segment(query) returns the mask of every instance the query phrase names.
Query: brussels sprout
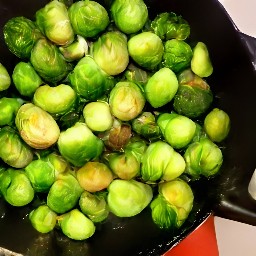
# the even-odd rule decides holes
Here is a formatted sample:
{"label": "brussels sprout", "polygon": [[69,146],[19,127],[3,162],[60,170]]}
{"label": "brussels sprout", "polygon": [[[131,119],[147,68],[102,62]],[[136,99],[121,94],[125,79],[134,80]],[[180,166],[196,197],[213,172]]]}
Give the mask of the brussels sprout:
{"label": "brussels sprout", "polygon": [[96,162],[88,162],[83,166],[77,170],[77,179],[79,183],[82,188],[89,192],[93,192],[100,191],[108,187],[110,183],[111,183],[113,179],[113,175],[111,171],[104,163]]}
{"label": "brussels sprout", "polygon": [[52,210],[57,213],[61,214],[66,212],[74,208],[78,202],[83,190],[80,186],[79,183],[73,173],[70,172],[72,171],[59,175],[58,179],[54,182],[49,191],[47,195],[47,204],[50,208]]}
{"label": "brussels sprout", "polygon": [[154,114],[150,112],[142,112],[138,117],[132,120],[132,128],[137,134],[141,135],[145,138],[152,140],[156,139],[160,137],[161,137],[161,132],[160,128],[157,124],[156,119]]}
{"label": "brussels sprout", "polygon": [[87,100],[92,101],[97,99],[102,96],[110,90],[114,85],[114,79],[101,70],[99,66],[91,56],[85,56],[79,61],[72,72],[68,76],[71,85],[77,93],[79,95]]}
{"label": "brussels sprout", "polygon": [[178,75],[179,87],[177,92],[174,98],[173,106],[176,112],[182,115],[184,115],[190,118],[195,118],[200,116],[205,113],[212,103],[213,99],[213,95],[209,85],[201,78],[193,73],[189,68]]}
{"label": "brussels sprout", "polygon": [[58,45],[67,45],[73,42],[74,38],[74,32],[69,19],[67,8],[64,3],[62,3],[56,0],[53,0],[40,9],[36,13],[36,23],[40,30],[47,38],[53,42]]}
{"label": "brussels sprout", "polygon": [[75,166],[82,167],[85,163],[98,157],[102,153],[104,145],[102,141],[93,134],[91,130],[87,127],[85,123],[78,122],[73,126],[66,130],[61,132],[57,143],[59,151],[64,158]]}
{"label": "brussels sprout", "polygon": [[47,157],[48,161],[52,164],[53,168],[54,168],[55,174],[56,179],[58,179],[60,175],[66,172],[70,169],[70,166],[68,162],[59,154],[55,152],[51,152]]}
{"label": "brussels sprout", "polygon": [[33,103],[37,106],[51,114],[56,116],[61,115],[71,110],[75,103],[76,99],[76,94],[74,90],[68,85],[64,84],[61,84],[54,87],[52,87],[48,85],[43,85],[38,88],[35,92],[33,98]]}
{"label": "brussels sprout", "polygon": [[2,97],[4,98],[0,98],[0,126],[11,125],[13,122],[15,118],[17,112],[20,107],[23,103],[23,100],[19,98],[12,98]]}
{"label": "brussels sprout", "polygon": [[25,172],[27,175],[30,181],[35,192],[48,192],[48,191],[55,180],[55,171],[53,165],[46,159],[41,159],[43,158],[35,160],[34,160],[28,164],[25,168]]}
{"label": "brussels sprout", "polygon": [[95,102],[91,102],[86,105],[83,110],[83,114],[85,121],[87,125],[91,130],[100,132],[108,130],[112,127],[113,123],[113,119],[112,115],[110,111],[110,108],[107,102],[99,101]]}
{"label": "brussels sprout", "polygon": [[64,234],[70,238],[76,240],[84,240],[90,237],[94,234],[95,230],[95,226],[94,226],[93,222],[77,209],[74,209],[62,215],[57,217],[57,222],[61,229]]}
{"label": "brussels sprout", "polygon": [[0,158],[6,163],[11,166],[15,168],[22,168],[28,165],[33,159],[33,152],[30,147],[26,144],[24,142],[20,137],[18,133],[13,128],[6,126],[0,129]]}
{"label": "brussels sprout", "polygon": [[57,221],[57,214],[53,211],[46,205],[42,205],[33,210],[29,213],[29,219],[32,225],[38,232],[43,233],[47,233],[51,231],[55,228]]}
{"label": "brussels sprout", "polygon": [[128,65],[129,61],[129,55],[127,45],[127,39],[125,35],[118,31],[111,31],[105,33],[98,38],[96,42],[93,43],[92,48],[92,53],[94,58],[96,62],[107,74],[112,75],[117,75],[121,73],[125,70]]}
{"label": "brussels sprout", "polygon": [[160,115],[157,121],[157,122],[161,129],[163,133],[163,135],[166,140],[172,147],[176,149],[180,149],[186,147],[192,140],[195,135],[196,129],[196,125],[194,121],[185,116],[176,114],[177,113],[173,113],[166,119],[162,119]]}
{"label": "brussels sprout", "polygon": [[11,78],[6,68],[0,63],[0,91],[2,91],[6,90],[10,87],[11,83]]}
{"label": "brussels sprout", "polygon": [[147,82],[149,77],[149,74],[143,69],[136,66],[132,63],[130,63],[126,69],[125,73],[124,73],[126,80],[133,82],[143,87]]}
{"label": "brussels sprout", "polygon": [[6,44],[10,51],[18,57],[22,59],[26,59],[30,58],[31,51],[34,46],[35,42],[39,39],[43,37],[43,36],[40,31],[36,26],[33,21],[29,19],[22,16],[20,16],[9,19],[3,28],[4,39]]}
{"label": "brussels sprout", "polygon": [[31,103],[26,103],[20,107],[18,111],[15,119],[15,123],[18,130],[21,136],[25,142],[33,148],[38,149],[44,149],[49,147],[56,143],[58,139],[60,134],[60,130],[56,122],[51,115],[42,109],[38,107]]}
{"label": "brussels sprout", "polygon": [[115,179],[108,188],[108,192],[107,200],[109,207],[110,211],[117,216],[122,217],[131,217],[136,215],[140,213],[144,209],[148,206],[153,197],[153,192],[151,187],[147,184],[134,180],[127,180]]}
{"label": "brussels sprout", "polygon": [[126,123],[122,123],[122,122],[116,119],[115,118],[112,126],[111,129],[104,132],[98,134],[98,136],[104,143],[106,147],[112,150],[122,150],[129,141],[132,135],[131,127],[130,125]]}
{"label": "brussels sprout", "polygon": [[159,184],[159,195],[152,201],[150,205],[152,212],[152,216],[153,220],[159,227],[164,228],[170,228],[174,227],[179,228],[184,222],[187,218],[193,207],[194,197],[193,192],[190,186],[184,181],[180,179],[175,180]]}
{"label": "brussels sprout", "polygon": [[154,33],[158,35],[161,39],[170,40],[168,39],[173,39],[184,40],[188,38],[190,34],[190,26],[186,20],[181,16],[177,15],[176,14],[172,12],[168,13],[169,12],[164,12],[159,14],[155,17],[155,18],[151,23],[151,28],[153,29]]}
{"label": "brussels sprout", "polygon": [[192,49],[191,49],[190,45],[183,41],[176,39],[172,39],[167,41],[166,41],[164,45],[163,64],[164,66],[169,68],[176,73],[180,72],[186,68],[190,67],[191,60],[193,55]]}
{"label": "brussels sprout", "polygon": [[99,193],[97,194],[93,194],[87,191],[84,191],[80,197],[79,201],[79,205],[82,212],[83,213],[87,216],[95,223],[101,222],[107,218],[109,214],[108,206],[104,196],[103,195]]}
{"label": "brussels sprout", "polygon": [[114,0],[111,6],[110,10],[114,21],[117,27],[123,32],[127,34],[135,33],[142,29],[146,22],[148,18],[148,10],[146,5],[143,0],[125,1],[127,0]]}
{"label": "brussels sprout", "polygon": [[3,196],[6,201],[10,204],[14,206],[24,206],[28,204],[33,200],[34,196],[34,191],[28,178],[23,170],[14,169],[12,168],[8,168],[1,176],[1,184],[0,189]]}
{"label": "brussels sprout", "polygon": [[43,82],[39,75],[36,72],[31,63],[21,62],[19,62],[14,68],[12,76],[13,82],[16,88],[21,95],[29,97],[32,97],[36,90]]}
{"label": "brussels sprout", "polygon": [[88,45],[85,39],[81,36],[77,35],[77,40],[74,41],[74,42],[67,46],[59,47],[60,52],[61,52],[64,57],[66,61],[73,62],[71,61],[79,60],[83,57],[88,53]]}
{"label": "brussels sprout", "polygon": [[213,142],[220,142],[224,140],[228,135],[230,130],[230,119],[228,114],[224,111],[220,109],[216,108],[215,108],[209,113],[208,113],[204,120],[204,126],[203,126],[206,133]]}
{"label": "brussels sprout", "polygon": [[109,103],[112,114],[117,118],[123,121],[128,121],[133,119],[139,115],[142,111],[144,107],[146,101],[143,95],[141,90],[135,83],[127,81],[119,81],[111,91],[109,97]]}
{"label": "brussels sprout", "polygon": [[128,50],[129,54],[136,63],[142,67],[151,70],[157,67],[158,64],[162,61],[162,57],[164,52],[164,47],[161,39],[155,34],[151,32],[142,32],[136,35],[135,35],[129,39],[128,44]]}
{"label": "brussels sprout", "polygon": [[223,158],[222,152],[219,147],[210,140],[211,139],[206,138],[202,138],[200,141],[190,144],[188,148],[186,150],[184,156],[184,158],[186,162],[186,168],[185,172],[192,177],[192,178],[197,179],[201,176],[210,177],[216,175],[222,166]]}
{"label": "brussels sprout", "polygon": [[161,141],[157,141],[150,144],[147,149],[145,153],[142,157],[141,164],[142,164],[141,169],[141,176],[144,181],[150,181],[154,182],[160,180],[165,180],[169,181],[178,177],[185,171],[185,161],[182,156],[171,147],[168,143]]}
{"label": "brussels sprout", "polygon": [[101,32],[105,30],[109,23],[109,17],[107,12],[105,8],[100,4],[94,1],[85,0],[83,1],[78,1],[72,4],[69,9],[68,11],[71,23],[76,34],[80,35],[86,38],[90,37],[94,37],[96,36]]}
{"label": "brussels sprout", "polygon": [[194,48],[193,49],[193,56],[191,60],[191,69],[194,73],[200,77],[208,77],[212,74],[213,70],[213,68],[209,54],[207,47],[203,42],[198,42]]}
{"label": "brussels sprout", "polygon": [[145,95],[148,102],[155,108],[161,107],[163,106],[172,100],[176,93],[178,89],[178,80],[175,74],[171,69],[167,68],[161,68],[152,75],[149,79],[144,89],[145,91]]}
{"label": "brussels sprout", "polygon": [[56,45],[47,40],[47,39],[44,38],[42,39],[37,40],[31,52],[30,61],[37,73],[46,81],[54,84],[65,78],[71,69],[71,68],[70,64],[65,61],[64,58]]}

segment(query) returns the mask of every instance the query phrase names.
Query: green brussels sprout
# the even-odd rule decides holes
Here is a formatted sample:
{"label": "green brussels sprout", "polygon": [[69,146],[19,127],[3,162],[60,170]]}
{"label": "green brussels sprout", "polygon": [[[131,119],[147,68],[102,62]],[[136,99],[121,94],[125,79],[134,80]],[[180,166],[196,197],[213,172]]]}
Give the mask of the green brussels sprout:
{"label": "green brussels sprout", "polygon": [[213,142],[220,142],[224,140],[228,135],[230,130],[230,119],[228,114],[224,111],[218,108],[214,108],[210,113],[208,113],[204,120],[204,126],[203,126],[206,133]]}
{"label": "green brussels sprout", "polygon": [[193,121],[189,118],[185,116],[176,114],[177,113],[172,113],[166,118],[162,118],[161,115],[159,117],[157,121],[157,122],[161,129],[164,137],[169,144],[174,148],[177,149],[181,149],[187,146],[192,140],[195,135],[196,129],[196,125],[194,121]]}
{"label": "green brussels sprout", "polygon": [[200,176],[210,177],[216,175],[219,171],[222,165],[223,161],[223,157],[222,152],[218,146],[208,138],[202,138],[197,142],[195,142],[189,145],[185,152],[184,157],[186,164],[186,168],[185,173],[186,173],[193,178],[196,179],[200,178]]}
{"label": "green brussels sprout", "polygon": [[33,159],[33,152],[29,146],[22,140],[17,132],[12,128],[8,126],[6,126],[0,129],[0,158],[6,163],[11,166],[15,168],[23,168],[29,164]]}
{"label": "green brussels sprout", "polygon": [[2,97],[4,98],[0,98],[0,126],[11,125],[14,121],[16,114],[18,110],[23,103],[23,100],[19,98],[12,98]]}
{"label": "green brussels sprout", "polygon": [[149,77],[149,76],[148,72],[143,69],[136,66],[132,63],[130,63],[126,69],[124,75],[126,79],[127,80],[135,83],[143,87],[147,82]]}
{"label": "green brussels sprout", "polygon": [[77,209],[74,209],[62,215],[57,217],[57,222],[61,229],[64,234],[68,237],[74,240],[83,240],[87,239],[92,236],[95,232],[95,227],[94,223],[81,212]]}
{"label": "green brussels sprout", "polygon": [[64,158],[75,166],[82,167],[85,163],[98,157],[102,153],[104,144],[100,139],[93,134],[91,130],[87,127],[85,123],[78,122],[73,126],[66,130],[61,132],[57,143],[59,151]]}
{"label": "green brussels sprout", "polygon": [[141,90],[135,83],[127,81],[119,81],[111,91],[109,97],[109,103],[111,111],[114,116],[122,121],[128,121],[133,119],[137,117],[142,111],[144,107],[146,101]]}
{"label": "green brussels sprout", "polygon": [[50,208],[52,210],[57,213],[61,214],[66,212],[74,208],[78,202],[83,190],[80,186],[78,181],[74,175],[71,171],[58,176],[58,179],[53,183],[47,195],[47,204]]}
{"label": "green brussels sprout", "polygon": [[54,183],[55,179],[55,171],[53,166],[50,162],[45,159],[40,158],[32,161],[25,168],[25,172],[27,175],[30,181],[35,192],[48,192],[52,184]]}
{"label": "green brussels sprout", "polygon": [[200,77],[208,77],[212,74],[213,70],[213,68],[209,54],[207,47],[203,42],[198,42],[194,48],[193,49],[193,56],[191,60],[191,69],[194,73]]}
{"label": "green brussels sprout", "polygon": [[113,175],[111,171],[108,167],[108,166],[103,163],[99,162],[93,162],[89,161],[85,165],[78,169],[76,175],[77,175],[77,179],[81,187],[85,190],[89,192],[93,192],[100,191],[108,187],[110,183],[111,183],[113,179]]}
{"label": "green brussels sprout", "polygon": [[14,17],[8,20],[6,24],[4,25],[3,29],[4,39],[6,44],[8,48],[13,54],[22,59],[29,59],[30,57],[31,51],[34,46],[34,45],[38,39],[42,38],[43,36],[40,31],[36,26],[33,21],[29,19],[22,16],[17,16],[19,17]]}
{"label": "green brussels sprout", "polygon": [[175,74],[171,69],[164,67],[155,72],[149,79],[145,86],[144,91],[145,89],[145,96],[148,102],[155,108],[161,107],[163,106],[172,100],[176,93],[178,89],[178,80]]}
{"label": "green brussels sprout", "polygon": [[176,73],[180,72],[186,68],[190,67],[191,60],[193,55],[192,49],[191,49],[190,45],[183,41],[176,39],[172,39],[167,41],[166,41],[164,45],[163,64],[164,66],[169,68]]}
{"label": "green brussels sprout", "polygon": [[32,97],[38,87],[44,83],[33,67],[30,63],[23,62],[19,62],[19,63],[15,65],[12,76],[13,82],[16,88],[21,95],[29,97]]}
{"label": "green brussels sprout", "polygon": [[165,180],[169,181],[178,177],[185,171],[185,161],[183,157],[177,152],[167,143],[163,141],[157,141],[150,144],[142,157],[141,164],[141,176],[144,181],[148,181],[155,182],[159,180]]}
{"label": "green brussels sprout", "polygon": [[60,175],[66,172],[70,169],[70,165],[64,158],[64,157],[59,154],[55,152],[51,152],[47,157],[48,161],[52,164],[53,168],[54,168],[55,174],[56,179],[58,179]]}
{"label": "green brussels sprout", "polygon": [[57,214],[53,211],[46,205],[40,205],[40,206],[33,210],[29,213],[29,219],[32,225],[38,232],[43,233],[47,233],[51,231],[55,228],[57,221]]}
{"label": "green brussels sprout", "polygon": [[82,97],[89,101],[95,100],[107,93],[114,85],[114,79],[108,75],[104,72],[102,70],[99,66],[91,56],[86,56],[79,60],[79,61],[73,70],[68,77],[72,87],[73,87],[77,94]]}
{"label": "green brussels sprout", "polygon": [[108,190],[107,200],[109,207],[110,211],[114,214],[119,217],[130,217],[134,216],[138,214],[148,206],[153,197],[153,192],[151,187],[147,184],[134,180],[126,180],[116,179],[109,185]]}
{"label": "green brussels sprout", "polygon": [[175,111],[179,114],[184,115],[190,118],[195,118],[200,116],[206,112],[211,105],[213,101],[213,95],[209,85],[201,78],[195,74],[189,69],[182,71],[178,76],[179,86],[177,93],[174,98],[173,105]]}
{"label": "green brussels sprout", "polygon": [[91,102],[85,105],[84,109],[83,110],[83,114],[85,121],[85,122],[90,129],[94,131],[102,132],[108,130],[112,127],[113,123],[113,119],[108,102],[98,101],[96,102]]}
{"label": "green brussels sprout", "polygon": [[156,34],[162,39],[168,40],[173,39],[184,40],[188,38],[190,34],[190,26],[186,20],[183,17],[172,12],[168,13],[169,12],[165,12],[158,14],[155,18],[151,23],[151,27],[153,30],[155,34]]}
{"label": "green brussels sprout", "polygon": [[109,211],[107,203],[105,197],[101,194],[103,193],[94,194],[87,191],[84,191],[80,197],[79,201],[79,205],[82,212],[84,214],[87,216],[95,223],[101,222],[107,218],[109,214]]}
{"label": "green brussels sprout", "polygon": [[110,9],[115,25],[123,32],[127,34],[130,34],[135,33],[142,29],[146,22],[148,18],[148,10],[146,5],[143,0],[125,1],[127,0],[114,0],[112,4]]}
{"label": "green brussels sprout", "polygon": [[162,60],[162,57],[164,52],[164,48],[162,40],[155,34],[151,32],[142,32],[136,35],[135,35],[129,39],[128,44],[128,50],[129,54],[134,61],[139,65],[144,68],[151,70],[157,67],[158,63],[159,65]]}
{"label": "green brussels sprout", "polygon": [[125,70],[128,65],[129,61],[129,55],[127,45],[127,40],[126,36],[122,33],[118,31],[111,31],[105,33],[98,38],[96,42],[93,43],[92,48],[92,54],[95,61],[100,67],[103,70],[110,75],[117,75],[121,73]]}
{"label": "green brussels sprout", "polygon": [[150,112],[142,112],[139,116],[132,120],[132,129],[138,134],[148,139],[153,140],[161,137],[161,131],[156,121],[156,118],[154,114]]}
{"label": "green brussels sprout", "polygon": [[150,205],[152,212],[152,218],[155,223],[161,228],[169,229],[170,228],[178,228],[184,223],[187,218],[193,207],[194,197],[193,192],[190,186],[184,181],[180,179],[177,179],[159,184],[158,188],[159,192],[158,196],[152,201]]}
{"label": "green brussels sprout", "polygon": [[131,127],[130,125],[126,123],[122,123],[120,120],[114,119],[113,125],[112,125],[111,129],[104,132],[99,133],[98,136],[104,143],[105,146],[111,150],[117,151],[122,150],[129,141],[132,135]]}
{"label": "green brussels sprout", "polygon": [[68,45],[73,42],[74,38],[74,33],[69,17],[68,13],[67,8],[64,3],[62,3],[56,0],[53,0],[45,5],[45,6],[37,11],[35,16],[36,18],[36,23],[41,32],[51,41],[58,45]]}
{"label": "green brussels sprout", "polygon": [[66,62],[64,58],[56,45],[47,40],[47,39],[44,38],[42,39],[37,40],[31,52],[30,61],[34,68],[37,73],[46,81],[54,84],[65,78],[71,69],[71,68],[70,64]]}
{"label": "green brussels sprout", "polygon": [[110,22],[107,10],[100,4],[94,1],[85,0],[83,1],[78,1],[72,4],[68,10],[69,15],[71,23],[76,34],[80,35],[86,38],[94,37],[98,35],[100,33],[105,30],[109,23]]}
{"label": "green brussels sprout", "polygon": [[46,111],[54,116],[62,115],[71,110],[75,103],[77,97],[75,92],[69,85],[63,84],[61,84],[54,87],[52,87],[48,85],[43,85],[38,88],[35,92],[33,98],[33,103],[37,106]]}
{"label": "green brussels sprout", "polygon": [[11,78],[6,68],[5,67],[5,66],[0,63],[0,91],[2,91],[6,90],[10,87],[11,83]]}
{"label": "green brussels sprout", "polygon": [[66,61],[71,62],[77,60],[79,60],[86,55],[87,55],[88,51],[88,45],[86,39],[81,36],[77,35],[77,39],[74,42],[67,46],[63,46],[59,47],[60,52],[61,52],[64,57]]}
{"label": "green brussels sprout", "polygon": [[18,169],[8,168],[1,176],[1,184],[0,189],[3,196],[6,201],[13,206],[24,206],[28,204],[33,200],[34,196],[34,191],[30,182],[27,176],[23,170]]}
{"label": "green brussels sprout", "polygon": [[26,103],[20,107],[18,111],[15,119],[15,123],[18,130],[23,140],[29,145],[33,148],[38,149],[43,149],[48,148],[57,142],[60,134],[60,129],[56,122],[51,115],[42,109],[38,107],[31,103]]}

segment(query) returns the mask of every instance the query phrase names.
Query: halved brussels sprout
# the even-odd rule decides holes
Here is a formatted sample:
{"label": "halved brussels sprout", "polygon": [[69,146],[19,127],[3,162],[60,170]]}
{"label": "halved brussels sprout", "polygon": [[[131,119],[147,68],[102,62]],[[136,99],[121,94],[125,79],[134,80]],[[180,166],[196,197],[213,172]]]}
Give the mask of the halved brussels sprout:
{"label": "halved brussels sprout", "polygon": [[41,31],[47,38],[53,42],[58,45],[67,45],[73,42],[74,38],[74,33],[68,14],[67,8],[64,3],[54,0],[45,5],[43,8],[39,9],[36,13],[36,23]]}
{"label": "halved brussels sprout", "polygon": [[114,21],[117,27],[123,32],[127,34],[135,33],[142,29],[146,22],[148,18],[148,10],[146,5],[143,0],[125,1],[127,0],[114,0],[111,6],[110,10]]}
{"label": "halved brussels sprout", "polygon": [[31,63],[24,62],[20,62],[15,65],[12,76],[13,82],[16,88],[21,95],[29,97],[32,97],[38,87],[43,84],[43,82],[41,78],[37,73],[31,64]]}
{"label": "halved brussels sprout", "polygon": [[123,121],[128,121],[133,119],[139,115],[142,111],[144,107],[146,101],[141,90],[135,83],[127,81],[119,81],[111,91],[109,97],[109,103],[112,114],[119,119]]}
{"label": "halved brussels sprout", "polygon": [[172,100],[176,93],[178,89],[178,80],[175,74],[171,69],[167,68],[161,68],[152,75],[148,80],[144,88],[145,92],[145,96],[148,102],[155,108],[161,107],[163,106]]}
{"label": "halved brussels sprout", "polygon": [[24,206],[28,204],[33,200],[34,196],[34,191],[28,177],[27,176],[23,170],[18,169],[8,168],[1,176],[1,184],[0,189],[3,196],[6,201],[10,204],[14,206]]}
{"label": "halved brussels sprout", "polygon": [[57,217],[57,222],[61,229],[64,234],[70,238],[76,240],[83,240],[87,239],[93,235],[96,229],[92,221],[88,218],[81,212],[77,209],[74,209],[62,215]]}
{"label": "halved brussels sprout", "polygon": [[46,205],[42,205],[33,210],[29,213],[29,219],[32,225],[38,232],[43,233],[47,233],[51,231],[55,228],[57,221],[57,214],[53,211]]}
{"label": "halved brussels sprout", "polygon": [[23,168],[27,166],[33,159],[33,152],[31,148],[24,142],[16,131],[12,128],[8,126],[6,126],[0,129],[0,158],[6,163],[11,166],[15,168]]}
{"label": "halved brussels sprout", "polygon": [[104,144],[99,138],[95,136],[85,123],[78,122],[73,126],[66,130],[61,132],[57,143],[59,151],[64,158],[75,166],[81,167],[87,162],[91,160],[95,159],[102,153]]}
{"label": "halved brussels sprout", "polygon": [[151,187],[147,184],[134,180],[126,180],[116,179],[108,186],[108,193],[107,200],[109,207],[110,211],[117,216],[122,217],[130,217],[134,216],[138,214],[148,206],[153,197],[153,192]]}
{"label": "halved brussels sprout", "polygon": [[77,96],[75,92],[69,85],[63,84],[59,84],[58,86],[52,87],[48,85],[43,85],[38,88],[35,92],[33,98],[33,103],[37,106],[46,111],[54,116],[62,115],[67,112],[71,110],[75,103],[76,99]]}
{"label": "halved brussels sprout", "polygon": [[22,59],[29,59],[33,47],[37,40],[43,37],[43,36],[33,21],[25,17],[21,16],[17,16],[10,19],[6,23],[3,28],[4,39],[6,44],[10,51],[18,57]]}
{"label": "halved brussels sprout", "polygon": [[129,61],[129,55],[127,45],[127,40],[126,36],[122,33],[118,31],[109,31],[100,36],[97,41],[93,43],[92,48],[92,55],[96,62],[107,74],[112,75],[117,75],[121,73],[125,70],[128,65]]}
{"label": "halved brussels sprout", "polygon": [[108,167],[108,166],[103,163],[99,162],[90,162],[92,161],[88,162],[83,166],[79,169],[77,171],[76,176],[77,174],[77,179],[79,183],[82,188],[89,192],[93,192],[100,191],[108,187],[110,183],[111,183],[113,179],[113,175],[111,171]]}
{"label": "halved brussels sprout", "polygon": [[40,149],[44,149],[49,147],[56,143],[58,139],[60,134],[60,130],[58,125],[51,115],[44,110],[38,107],[31,103],[26,103],[20,107],[16,116],[15,121],[16,126],[21,136],[25,142],[33,148]]}
{"label": "halved brussels sprout", "polygon": [[6,68],[0,63],[0,91],[3,91],[9,88],[11,84],[11,78]]}
{"label": "halved brussels sprout", "polygon": [[162,40],[155,34],[151,32],[142,32],[140,33],[135,35],[130,38],[128,42],[128,51],[133,60],[142,67],[151,70],[157,67],[158,64],[162,61],[162,57],[164,52],[164,48]]}
{"label": "halved brussels sprout", "polygon": [[85,1],[78,1],[73,3],[68,10],[69,15],[71,23],[76,34],[80,35],[86,38],[90,37],[94,37],[96,36],[101,32],[105,30],[108,25],[110,21],[109,20],[108,12],[107,11],[102,5],[95,1],[83,0]]}

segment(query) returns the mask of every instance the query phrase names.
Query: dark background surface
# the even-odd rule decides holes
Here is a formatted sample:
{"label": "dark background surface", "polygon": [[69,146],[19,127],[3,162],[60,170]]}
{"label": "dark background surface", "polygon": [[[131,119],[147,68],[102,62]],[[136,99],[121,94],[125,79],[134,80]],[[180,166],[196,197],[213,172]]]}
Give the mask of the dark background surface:
{"label": "dark background surface", "polygon": [[[96,234],[85,242],[72,241],[64,237],[57,231],[44,235],[38,234],[31,226],[27,218],[30,208],[26,207],[18,209],[9,206],[0,200],[0,246],[27,255],[56,255],[94,256],[105,255],[117,255],[128,256],[143,255],[147,256],[154,255],[160,255],[192,231],[213,211],[218,216],[247,223],[256,226],[256,203],[249,195],[247,191],[248,184],[256,165],[255,149],[256,141],[256,122],[255,118],[256,104],[256,77],[253,65],[253,53],[254,43],[245,37],[241,37],[222,6],[215,0],[150,0],[146,2],[149,7],[150,17],[154,18],[157,12],[173,11],[183,16],[191,25],[191,42],[203,41],[208,46],[214,69],[214,74],[207,80],[216,96],[214,105],[226,111],[230,115],[232,128],[228,139],[222,146],[224,157],[224,162],[220,175],[213,180],[202,180],[195,185],[195,194],[196,202],[193,212],[181,231],[175,234],[164,232],[158,229],[152,222],[148,208],[135,218],[122,219],[112,216],[102,225],[97,228]],[[33,19],[34,12],[48,1],[14,0],[0,0],[0,62],[10,70],[12,69],[16,60],[7,50],[2,37],[2,27],[10,17],[22,15]],[[251,48],[248,51],[248,44]]]}

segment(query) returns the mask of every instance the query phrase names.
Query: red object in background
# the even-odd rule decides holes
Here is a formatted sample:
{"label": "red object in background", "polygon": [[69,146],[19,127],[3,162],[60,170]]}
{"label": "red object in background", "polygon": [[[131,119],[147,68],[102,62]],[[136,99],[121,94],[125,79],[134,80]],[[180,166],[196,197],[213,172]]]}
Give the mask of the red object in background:
{"label": "red object in background", "polygon": [[219,252],[218,249],[215,229],[214,222],[214,216],[210,215],[200,226],[184,239],[184,240],[164,254],[163,256],[219,256]]}

